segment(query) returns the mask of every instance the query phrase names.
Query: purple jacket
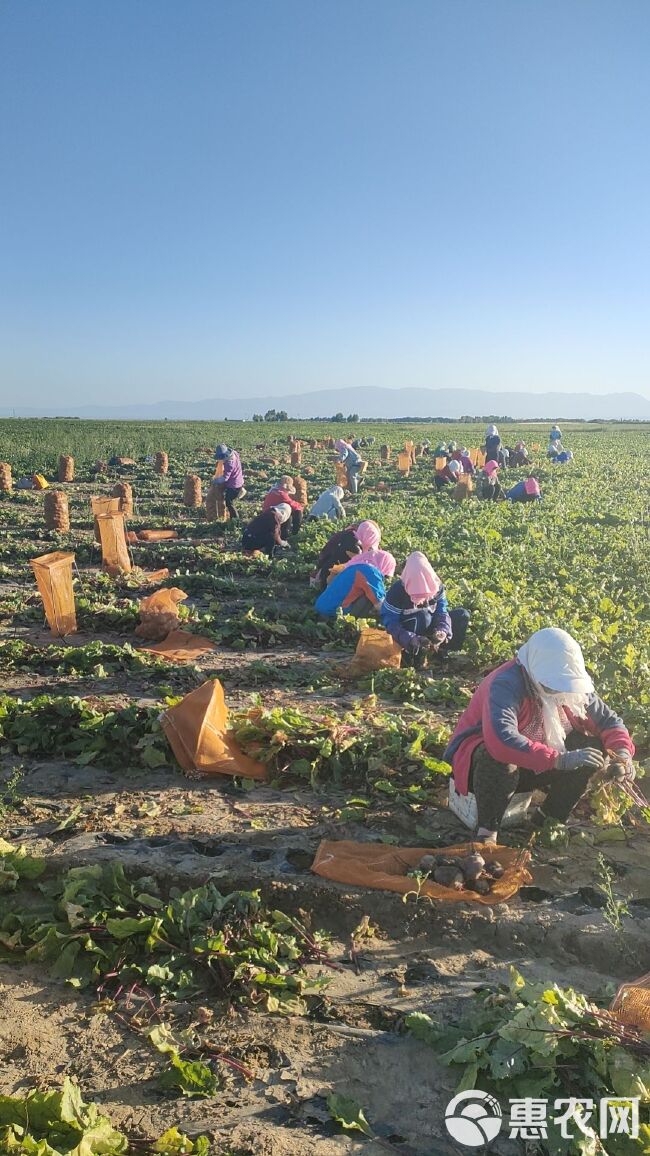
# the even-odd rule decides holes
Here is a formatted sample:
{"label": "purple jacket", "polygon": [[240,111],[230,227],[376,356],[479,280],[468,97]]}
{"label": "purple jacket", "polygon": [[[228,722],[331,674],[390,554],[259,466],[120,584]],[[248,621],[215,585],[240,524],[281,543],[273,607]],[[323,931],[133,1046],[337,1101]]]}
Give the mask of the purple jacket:
{"label": "purple jacket", "polygon": [[223,475],[215,480],[217,484],[222,485],[230,489],[239,489],[243,487],[244,479],[240,457],[237,451],[232,451],[228,458],[225,459]]}

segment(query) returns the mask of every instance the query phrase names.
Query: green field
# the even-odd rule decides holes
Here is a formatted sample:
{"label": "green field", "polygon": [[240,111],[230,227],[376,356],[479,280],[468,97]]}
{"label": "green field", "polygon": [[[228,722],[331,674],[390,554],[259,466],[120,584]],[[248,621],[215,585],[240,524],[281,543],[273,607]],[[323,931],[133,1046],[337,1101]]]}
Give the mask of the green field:
{"label": "green field", "polygon": [[[183,506],[183,480],[191,472],[210,482],[215,444],[224,440],[242,453],[247,494],[240,504],[242,519],[254,516],[270,484],[289,469],[288,436],[322,440],[350,430],[326,423],[122,423],[0,420],[0,460],[10,463],[14,478],[40,471],[68,496],[71,528],[64,536],[44,529],[42,492],[0,493],[0,718],[5,844],[0,916],[2,1016],[14,1025],[14,1043],[0,1091],[14,1093],[26,1076],[25,1042],[46,1013],[38,1075],[48,1082],[62,1066],[105,1106],[112,1122],[130,1138],[151,1139],[176,1123],[190,1135],[209,1134],[213,1153],[356,1153],[364,1131],[341,1126],[342,1104],[326,1095],[346,1093],[365,1110],[378,1146],[419,1156],[450,1155],[441,1120],[459,1074],[438,1063],[424,1021],[411,1015],[455,1016],[468,993],[465,971],[487,985],[513,960],[533,979],[572,985],[599,998],[647,968],[647,822],[613,795],[593,796],[583,840],[556,831],[533,849],[531,892],[489,920],[483,913],[327,883],[308,872],[321,839],[350,839],[410,847],[445,846],[464,837],[445,806],[448,767],[440,761],[448,735],[479,679],[542,626],[560,626],[578,638],[600,695],[622,715],[636,740],[640,770],[650,757],[650,444],[648,427],[574,423],[561,427],[575,461],[555,468],[544,458],[548,426],[500,425],[503,442],[540,443],[533,462],[544,500],[530,505],[454,501],[433,491],[433,458],[422,457],[406,479],[393,464],[407,437],[479,445],[484,426],[359,423],[354,435],[374,438],[363,488],[343,501],[350,521],[374,518],[399,566],[412,549],[424,550],[446,585],[451,604],[472,613],[465,652],[427,671],[390,670],[354,683],[341,676],[363,623],[318,618],[308,576],[332,526],[306,525],[280,561],[243,557],[240,526],[207,520],[205,510]],[[159,712],[211,676],[221,679],[239,743],[268,767],[269,784],[184,778],[161,731]],[[184,589],[183,627],[212,639],[216,649],[194,665],[180,667],[138,649],[139,600],[153,591],[145,575],[164,566],[171,571],[164,584]],[[109,494],[118,479],[132,483],[135,503],[128,530],[173,528],[178,540],[133,546],[134,572],[115,579],[101,573],[89,497]],[[28,560],[57,548],[75,551],[78,633],[63,640],[49,637]],[[210,981],[185,957],[224,918],[213,893],[181,898],[210,881],[223,891],[260,889],[262,900],[236,899],[221,955],[241,967]],[[165,1095],[154,1083],[167,1061],[145,1034],[160,1018],[178,1031],[196,1031],[173,1046],[218,1076],[194,1095],[168,1074]],[[150,974],[151,891],[177,903],[167,918],[165,967]],[[312,500],[335,480],[332,451],[304,446],[301,470]],[[645,1142],[557,1148],[566,1156],[642,1156]],[[265,1094],[281,1070],[307,1074],[291,1101]],[[42,860],[49,909],[16,851],[21,846]],[[75,456],[75,481],[57,486],[55,468],[62,453]],[[135,985],[134,1006],[105,977],[118,969]],[[135,458],[137,464],[96,474],[94,464],[115,454]],[[169,453],[169,475],[159,478],[145,458],[161,449]],[[384,1059],[388,1034],[403,1078]],[[205,1043],[206,1023],[218,1025],[219,1046]],[[294,1107],[301,1098],[317,1112],[312,1121]],[[323,991],[313,981],[323,968],[333,983]],[[90,870],[78,887],[67,871]],[[94,1007],[105,1000],[102,1035]],[[378,460],[384,443],[392,448],[392,462]],[[508,470],[508,485],[532,471]],[[124,1052],[119,1078],[109,1065]],[[635,900],[629,917],[615,906]],[[197,1029],[196,1007],[210,1011]],[[565,1090],[560,1063],[555,1095]],[[109,875],[119,863],[128,881]]]}

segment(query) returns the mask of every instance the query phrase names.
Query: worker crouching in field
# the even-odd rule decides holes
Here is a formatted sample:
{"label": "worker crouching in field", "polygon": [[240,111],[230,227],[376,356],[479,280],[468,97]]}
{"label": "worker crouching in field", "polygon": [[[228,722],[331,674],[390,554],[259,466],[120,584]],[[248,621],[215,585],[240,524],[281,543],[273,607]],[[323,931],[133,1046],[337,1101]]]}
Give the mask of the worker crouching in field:
{"label": "worker crouching in field", "polygon": [[448,486],[456,484],[463,471],[462,464],[456,460],[449,460],[442,468],[437,470],[434,477],[434,485],[437,492],[439,492]]}
{"label": "worker crouching in field", "polygon": [[498,830],[510,800],[516,792],[544,791],[546,798],[541,808],[532,816],[535,825],[541,826],[547,818],[565,822],[588,787],[591,776],[605,766],[605,751],[614,751],[621,760],[618,778],[634,779],[634,745],[623,723],[596,694],[578,643],[562,629],[546,628],[536,632],[518,652],[516,658],[497,668],[480,684],[465,712],[461,715],[444,757],[452,766],[456,791],[462,795],[475,794],[478,813],[477,839],[495,843]]}
{"label": "worker crouching in field", "polygon": [[445,590],[440,579],[423,553],[414,551],[407,559],[399,579],[391,586],[382,605],[380,618],[382,624],[403,650],[403,665],[422,666],[428,653],[433,652],[443,657],[451,650],[459,650],[464,642],[470,618],[469,612],[461,608],[449,611]]}
{"label": "worker crouching in field", "polygon": [[520,440],[515,445],[514,449],[509,450],[509,466],[513,468],[530,465],[531,461],[525,442]]}
{"label": "worker crouching in field", "polygon": [[396,565],[393,556],[378,549],[381,539],[381,530],[377,523],[371,520],[366,520],[337,532],[330,537],[320,553],[315,571],[311,578],[311,584],[322,588],[326,586],[331,572],[334,568],[341,567],[355,560],[376,566],[384,576],[392,576]]}
{"label": "worker crouching in field", "polygon": [[480,500],[497,501],[505,499],[505,493],[498,479],[499,466],[496,461],[491,460],[486,462],[483,468],[478,472],[476,480],[476,494]]}
{"label": "worker crouching in field", "polygon": [[359,554],[351,558],[344,564],[344,568],[360,564],[364,564],[372,566],[379,570],[384,578],[392,578],[396,568],[396,561],[393,555],[387,551],[380,549],[381,531],[378,525],[371,521],[365,521],[358,526],[355,532],[356,536],[363,548]]}
{"label": "worker crouching in field", "polygon": [[[291,476],[285,475],[274,485],[264,498],[262,509],[265,511],[280,504],[288,504],[291,509],[291,516],[290,523],[292,532],[297,533],[302,525],[303,513],[303,505],[295,499],[296,489]],[[287,533],[289,524],[285,523]],[[286,537],[285,532],[282,537]]]}
{"label": "worker crouching in field", "polygon": [[475,475],[476,469],[470,457],[468,447],[462,447],[455,450],[451,456],[451,460],[459,462],[462,468],[462,472],[471,476]]}
{"label": "worker crouching in field", "polygon": [[316,600],[315,609],[324,616],[331,617],[335,616],[339,608],[345,613],[357,617],[366,618],[379,614],[385,597],[385,589],[383,575],[375,566],[358,563],[354,558],[350,567],[345,567],[337,574],[332,579]]}
{"label": "worker crouching in field", "polygon": [[342,504],[344,493],[342,486],[335,485],[323,492],[312,506],[309,512],[309,520],[317,520],[324,518],[334,521],[345,516],[345,510]]}
{"label": "worker crouching in field", "polygon": [[231,519],[235,520],[239,518],[234,502],[245,493],[243,472],[240,457],[237,451],[231,449],[223,444],[216,447],[215,457],[218,462],[223,462],[224,469],[220,477],[215,477],[213,484],[218,486],[223,487],[225,504]]}
{"label": "worker crouching in field", "polygon": [[505,494],[506,499],[513,502],[532,502],[541,500],[541,489],[538,481],[535,478],[531,477],[519,482],[509,490]]}
{"label": "worker crouching in field", "polygon": [[242,536],[242,548],[245,553],[262,552],[272,558],[276,550],[288,548],[288,542],[282,537],[282,528],[289,523],[292,511],[290,506],[284,502],[264,510],[252,519],[245,529]]}

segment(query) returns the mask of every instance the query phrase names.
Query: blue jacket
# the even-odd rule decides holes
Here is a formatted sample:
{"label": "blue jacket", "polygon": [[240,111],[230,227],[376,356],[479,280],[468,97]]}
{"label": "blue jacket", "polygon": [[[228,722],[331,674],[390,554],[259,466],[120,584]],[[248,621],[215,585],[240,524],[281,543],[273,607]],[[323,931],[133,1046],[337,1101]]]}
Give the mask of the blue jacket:
{"label": "blue jacket", "polygon": [[326,616],[335,616],[339,607],[345,608],[358,595],[366,593],[377,603],[383,602],[385,595],[384,577],[378,569],[365,563],[347,566],[335,576],[316,601],[315,608],[318,612]]}
{"label": "blue jacket", "polygon": [[541,500],[541,495],[529,495],[526,491],[525,486],[525,482],[522,480],[506,492],[506,499],[513,501],[524,501]]}
{"label": "blue jacket", "polygon": [[446,594],[442,586],[435,598],[426,603],[415,606],[404,588],[402,581],[398,579],[389,590],[385,598],[380,615],[380,621],[387,631],[403,649],[414,650],[418,649],[420,638],[443,630],[449,640],[452,636],[452,626]]}

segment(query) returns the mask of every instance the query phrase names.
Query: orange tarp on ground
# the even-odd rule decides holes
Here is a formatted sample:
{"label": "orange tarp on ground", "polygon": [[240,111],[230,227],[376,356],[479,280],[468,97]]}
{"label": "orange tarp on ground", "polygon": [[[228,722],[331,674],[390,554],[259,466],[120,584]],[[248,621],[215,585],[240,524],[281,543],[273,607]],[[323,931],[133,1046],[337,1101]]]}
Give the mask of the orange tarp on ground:
{"label": "orange tarp on ground", "polygon": [[[447,848],[401,848],[380,844],[324,840],[319,846],[311,870],[320,876],[341,883],[402,893],[418,890],[417,880],[408,877],[408,872],[416,869],[423,856],[428,854],[461,857],[468,855],[476,846],[472,844],[464,844]],[[521,886],[531,882],[531,877],[525,866],[530,857],[528,853],[506,847],[485,847],[479,848],[486,861],[497,859],[505,869],[503,877],[494,882],[491,893],[485,897],[469,890],[457,891],[428,880],[421,884],[419,894],[437,900],[452,902],[464,901],[489,905],[501,903],[514,897]]]}
{"label": "orange tarp on ground", "polygon": [[215,643],[206,637],[181,630],[174,630],[164,640],[154,645],[141,647],[141,649],[164,657],[172,661],[183,663],[193,662],[199,657],[215,649]]}
{"label": "orange tarp on ground", "polygon": [[215,679],[208,681],[188,694],[179,704],[167,710],[161,717],[161,724],[178,763],[189,776],[195,778],[223,774],[261,780],[267,777],[266,768],[243,753],[227,730],[228,716],[222,684]]}
{"label": "orange tarp on ground", "polygon": [[75,559],[75,553],[56,551],[32,559],[30,563],[33,569],[38,588],[42,598],[46,617],[53,635],[63,637],[77,630],[76,614],[72,580],[72,569]]}

